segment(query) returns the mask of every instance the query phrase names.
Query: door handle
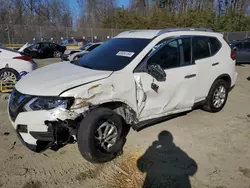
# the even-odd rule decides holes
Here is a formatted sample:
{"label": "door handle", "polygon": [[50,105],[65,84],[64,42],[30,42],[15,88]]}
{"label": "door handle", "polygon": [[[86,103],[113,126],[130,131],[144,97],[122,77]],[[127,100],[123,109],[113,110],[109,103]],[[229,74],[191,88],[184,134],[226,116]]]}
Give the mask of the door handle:
{"label": "door handle", "polygon": [[212,66],[220,65],[219,64],[219,62],[215,62],[217,63],[213,63]]}
{"label": "door handle", "polygon": [[186,74],[185,79],[193,78],[191,77],[196,77],[196,74],[189,74],[191,75],[187,75]]}

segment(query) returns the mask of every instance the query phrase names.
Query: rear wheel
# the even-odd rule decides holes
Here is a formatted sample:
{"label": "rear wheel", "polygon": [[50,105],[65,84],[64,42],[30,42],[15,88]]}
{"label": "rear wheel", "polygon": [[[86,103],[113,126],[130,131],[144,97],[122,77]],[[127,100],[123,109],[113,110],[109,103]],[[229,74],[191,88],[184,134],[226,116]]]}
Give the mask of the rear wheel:
{"label": "rear wheel", "polygon": [[212,86],[210,90],[209,94],[207,98],[206,103],[204,106],[204,108],[206,111],[213,112],[213,113],[221,111],[225,105],[228,97],[229,87],[229,83],[221,79],[220,79],[216,81],[215,82]]}
{"label": "rear wheel", "polygon": [[60,58],[62,54],[62,52],[58,51],[54,51],[53,55],[55,59],[56,58]]}
{"label": "rear wheel", "polygon": [[85,159],[91,162],[96,163],[102,163],[107,162],[113,159],[122,152],[122,149],[125,143],[126,139],[125,140],[126,135],[124,132],[123,126],[125,126],[123,118],[112,110],[107,108],[98,108],[91,111],[82,121],[78,130],[77,138],[78,146],[80,152]]}
{"label": "rear wheel", "polygon": [[18,81],[20,76],[19,77],[19,73],[15,70],[11,68],[5,68],[1,70],[0,71],[0,80],[3,82],[12,82],[14,83]]}

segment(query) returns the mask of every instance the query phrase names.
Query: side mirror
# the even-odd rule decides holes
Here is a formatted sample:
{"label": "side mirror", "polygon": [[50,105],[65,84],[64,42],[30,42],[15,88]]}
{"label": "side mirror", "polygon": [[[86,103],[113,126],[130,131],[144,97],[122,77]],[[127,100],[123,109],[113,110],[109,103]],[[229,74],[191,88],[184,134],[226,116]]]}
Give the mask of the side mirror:
{"label": "side mirror", "polygon": [[166,74],[164,70],[162,69],[160,65],[156,64],[151,64],[153,65],[149,65],[148,68],[148,73],[152,76],[158,81],[165,81],[166,79]]}

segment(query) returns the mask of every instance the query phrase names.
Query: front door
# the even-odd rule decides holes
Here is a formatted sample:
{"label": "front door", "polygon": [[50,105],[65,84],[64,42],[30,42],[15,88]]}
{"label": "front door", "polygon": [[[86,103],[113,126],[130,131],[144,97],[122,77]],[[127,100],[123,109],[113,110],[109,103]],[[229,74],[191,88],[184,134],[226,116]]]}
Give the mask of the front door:
{"label": "front door", "polygon": [[153,64],[159,64],[166,74],[166,80],[157,80],[152,76],[148,73],[144,71],[136,70],[134,74],[135,79],[137,88],[137,101],[138,105],[139,117],[140,121],[173,113],[175,112],[184,111],[191,108],[193,106],[195,97],[196,73],[196,65],[192,63],[191,54],[191,38],[186,37],[186,38],[173,39],[170,41],[165,41],[157,45],[148,56],[143,63],[148,67]]}

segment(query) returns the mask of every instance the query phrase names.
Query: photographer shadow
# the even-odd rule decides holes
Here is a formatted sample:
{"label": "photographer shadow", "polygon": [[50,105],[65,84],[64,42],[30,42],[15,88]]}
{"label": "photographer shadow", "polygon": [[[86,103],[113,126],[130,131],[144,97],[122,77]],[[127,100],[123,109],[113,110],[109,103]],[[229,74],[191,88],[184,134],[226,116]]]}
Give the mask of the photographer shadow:
{"label": "photographer shadow", "polygon": [[195,174],[197,170],[197,165],[195,161],[191,158],[182,150],[173,143],[173,137],[171,133],[167,131],[162,131],[158,136],[158,140],[153,142],[152,146],[149,147],[142,157],[139,158],[137,162],[137,166],[140,171],[147,174],[144,183],[142,187],[145,188],[191,188],[191,184],[189,178]]}

